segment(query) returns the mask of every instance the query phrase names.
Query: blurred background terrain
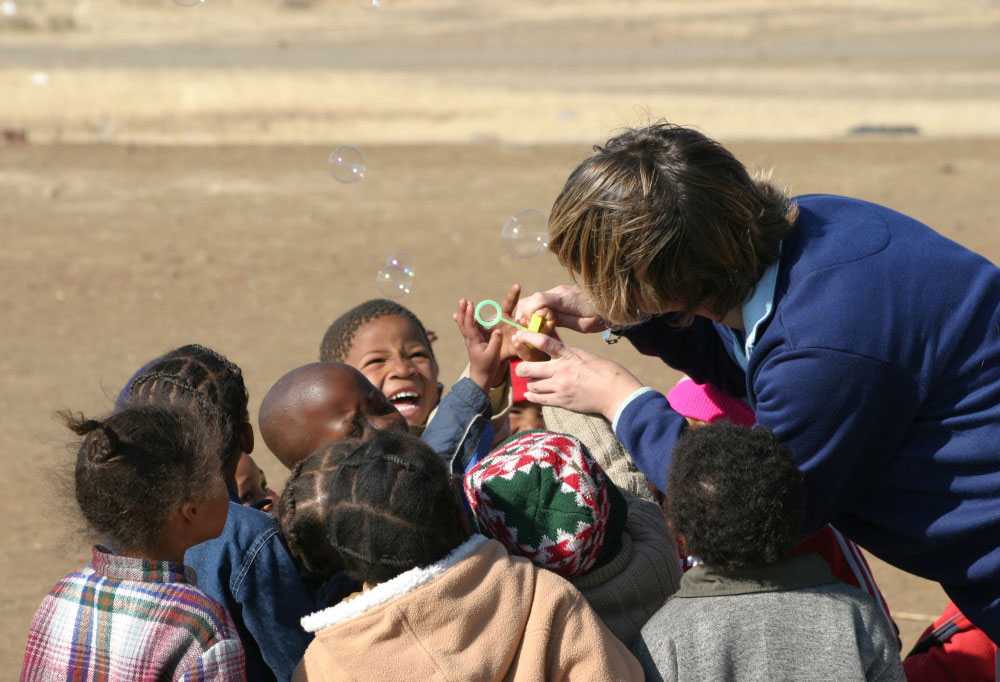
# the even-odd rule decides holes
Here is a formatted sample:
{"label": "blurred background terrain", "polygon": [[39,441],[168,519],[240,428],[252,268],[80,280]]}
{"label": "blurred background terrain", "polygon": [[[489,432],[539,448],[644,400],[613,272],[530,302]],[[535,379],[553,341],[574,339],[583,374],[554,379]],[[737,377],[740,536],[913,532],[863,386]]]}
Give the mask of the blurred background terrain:
{"label": "blurred background terrain", "polygon": [[[728,143],[749,166],[768,168],[794,192],[844,193],[890,204],[997,261],[1000,242],[1000,3],[973,0],[856,2],[591,0],[514,1],[383,0],[378,8],[358,0],[241,0],[123,1],[0,0],[0,308],[6,331],[0,338],[0,445],[7,481],[0,603],[4,609],[0,669],[17,669],[31,615],[56,578],[86,561],[87,542],[62,483],[72,459],[52,412],[63,407],[101,414],[130,373],[155,354],[194,340],[218,348],[244,368],[254,417],[262,394],[285,370],[315,359],[325,326],[348,307],[379,294],[374,275],[389,256],[401,257],[414,269],[413,292],[402,299],[441,337],[436,349],[448,384],[465,362],[450,316],[458,297],[499,297],[512,280],[530,291],[567,280],[550,255],[515,260],[504,250],[499,227],[508,216],[525,208],[547,209],[573,165],[618,128],[662,118],[694,126]],[[904,634],[904,653],[946,600],[938,587],[879,564],[875,569]],[[604,347],[594,338],[569,339],[620,360],[653,386],[667,389],[677,375],[623,346]],[[328,158],[337,145],[356,145],[365,156],[365,181],[345,185],[332,178]],[[257,460],[279,487],[285,474],[258,439]]]}

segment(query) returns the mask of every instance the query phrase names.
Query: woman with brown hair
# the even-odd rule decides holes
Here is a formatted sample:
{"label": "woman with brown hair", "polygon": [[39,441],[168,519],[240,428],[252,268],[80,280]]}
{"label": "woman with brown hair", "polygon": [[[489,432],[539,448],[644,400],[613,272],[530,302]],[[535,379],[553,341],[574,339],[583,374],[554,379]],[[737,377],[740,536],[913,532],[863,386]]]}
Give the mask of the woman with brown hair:
{"label": "woman with brown hair", "polygon": [[[862,200],[826,195],[787,196],[768,181],[754,178],[728,150],[695,130],[658,123],[614,137],[573,171],[551,211],[549,246],[578,284],[529,295],[518,307],[518,317],[546,308],[564,328],[627,337],[641,353],[657,356],[701,383],[711,383],[749,402],[759,419],[790,449],[805,477],[808,492],[803,531],[831,522],[859,544],[903,570],[940,582],[959,607],[996,641],[1000,639],[1000,435],[1000,268],[909,217]],[[554,361],[521,364],[517,372],[530,380],[526,400],[605,416],[639,468],[664,493],[674,446],[687,425],[662,396],[619,365],[544,336],[521,332],[517,339],[546,351]]]}

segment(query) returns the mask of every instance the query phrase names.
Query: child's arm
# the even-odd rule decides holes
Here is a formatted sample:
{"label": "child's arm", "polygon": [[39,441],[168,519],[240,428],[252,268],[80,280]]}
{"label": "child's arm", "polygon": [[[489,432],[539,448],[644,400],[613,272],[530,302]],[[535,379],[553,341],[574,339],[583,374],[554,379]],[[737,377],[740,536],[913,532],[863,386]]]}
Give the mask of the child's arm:
{"label": "child's arm", "polygon": [[442,400],[431,421],[422,434],[422,439],[449,463],[452,473],[461,474],[479,451],[492,441],[492,429],[489,422],[490,408],[488,393],[501,362],[502,337],[498,329],[488,335],[476,325],[473,316],[473,308],[469,300],[461,299],[454,319],[465,340],[469,358],[469,377],[456,383]]}

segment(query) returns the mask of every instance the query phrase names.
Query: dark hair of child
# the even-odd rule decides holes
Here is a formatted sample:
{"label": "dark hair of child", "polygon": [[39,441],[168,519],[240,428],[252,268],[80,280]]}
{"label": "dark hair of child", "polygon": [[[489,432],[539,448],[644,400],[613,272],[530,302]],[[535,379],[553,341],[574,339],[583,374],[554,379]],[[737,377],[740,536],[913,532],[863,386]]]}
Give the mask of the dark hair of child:
{"label": "dark hair of child", "polygon": [[799,540],[804,498],[802,475],[793,462],[790,453],[769,430],[759,427],[748,429],[727,423],[717,423],[696,429],[688,429],[675,447],[666,496],[667,515],[675,533],[683,535],[688,553],[700,558],[705,564],[720,570],[736,570],[770,564],[785,558]]}
{"label": "dark hair of child", "polygon": [[409,320],[418,330],[433,358],[432,344],[425,328],[417,316],[407,308],[393,301],[385,299],[371,299],[354,307],[334,320],[325,332],[320,348],[320,362],[343,362],[350,352],[354,338],[359,329],[369,322],[385,316],[398,316]]}
{"label": "dark hair of child", "polygon": [[293,555],[313,578],[326,579],[343,569],[357,582],[384,582],[412,568],[429,565],[441,559],[470,536],[463,521],[463,510],[443,462],[425,443],[407,433],[380,431],[368,443],[355,440],[339,441],[318,451],[295,467],[278,502],[278,516],[281,530]]}
{"label": "dark hair of child", "polygon": [[216,351],[197,344],[183,346],[167,353],[149,363],[131,380],[127,389],[126,404],[162,404],[179,406],[196,410],[200,415],[217,421],[223,442],[223,471],[235,470],[241,451],[241,426],[249,422],[248,395],[240,368]]}
{"label": "dark hair of child", "polygon": [[67,412],[60,413],[68,428],[83,438],[78,447],[74,475],[75,497],[84,519],[98,536],[110,539],[118,550],[149,550],[158,542],[167,517],[180,502],[199,498],[219,473],[219,437],[213,426],[186,410],[162,406],[135,406],[123,409],[103,419],[89,419]]}

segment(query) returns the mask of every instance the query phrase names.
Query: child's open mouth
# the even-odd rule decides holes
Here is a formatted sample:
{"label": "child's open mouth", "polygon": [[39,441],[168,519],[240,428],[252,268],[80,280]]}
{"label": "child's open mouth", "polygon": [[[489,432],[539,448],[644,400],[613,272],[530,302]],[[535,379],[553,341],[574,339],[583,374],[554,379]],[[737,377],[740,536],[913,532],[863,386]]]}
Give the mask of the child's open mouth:
{"label": "child's open mouth", "polygon": [[401,390],[389,396],[388,399],[404,417],[408,420],[418,412],[419,408],[419,404],[421,396],[418,392],[410,390]]}

